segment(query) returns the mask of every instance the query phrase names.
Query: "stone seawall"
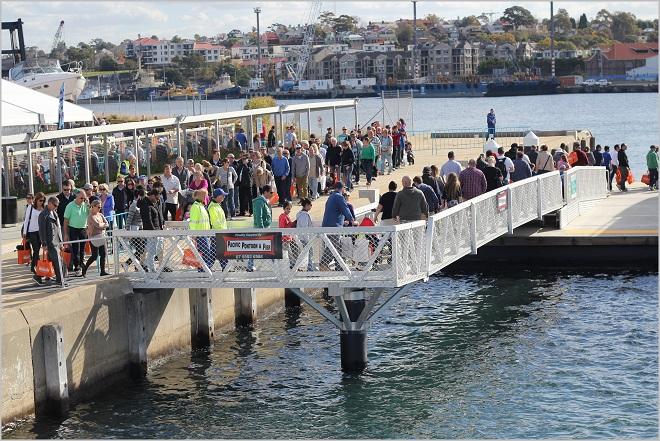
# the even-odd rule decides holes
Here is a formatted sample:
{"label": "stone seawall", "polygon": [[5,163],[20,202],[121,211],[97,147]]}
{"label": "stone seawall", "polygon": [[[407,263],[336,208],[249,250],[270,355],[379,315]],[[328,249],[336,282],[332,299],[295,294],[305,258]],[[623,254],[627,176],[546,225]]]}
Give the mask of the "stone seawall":
{"label": "stone seawall", "polygon": [[[114,379],[128,376],[131,359],[130,338],[135,321],[128,309],[135,294],[125,278],[117,277],[59,292],[21,306],[2,310],[0,318],[2,325],[2,424],[45,410],[47,399],[46,366],[44,355],[43,326],[50,324],[60,325],[62,329],[63,360],[66,365],[66,385],[71,402],[76,402],[94,394]],[[143,302],[142,313],[147,361],[151,362],[180,350],[190,348],[199,329],[200,320],[195,290],[181,289],[140,290]],[[233,326],[241,311],[236,305],[234,289],[212,289],[211,311],[214,330]],[[254,309],[258,317],[271,308],[284,306],[284,289],[256,289]]]}

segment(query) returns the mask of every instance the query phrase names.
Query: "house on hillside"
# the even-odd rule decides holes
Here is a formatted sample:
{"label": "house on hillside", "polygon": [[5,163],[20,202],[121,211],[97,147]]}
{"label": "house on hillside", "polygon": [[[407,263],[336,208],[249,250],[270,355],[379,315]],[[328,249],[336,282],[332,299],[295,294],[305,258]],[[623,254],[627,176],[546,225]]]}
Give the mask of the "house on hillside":
{"label": "house on hillside", "polygon": [[592,56],[585,61],[586,75],[592,77],[604,77],[625,79],[628,71],[641,67],[646,66],[646,60],[658,56],[658,43],[616,43],[609,47],[599,47]]}

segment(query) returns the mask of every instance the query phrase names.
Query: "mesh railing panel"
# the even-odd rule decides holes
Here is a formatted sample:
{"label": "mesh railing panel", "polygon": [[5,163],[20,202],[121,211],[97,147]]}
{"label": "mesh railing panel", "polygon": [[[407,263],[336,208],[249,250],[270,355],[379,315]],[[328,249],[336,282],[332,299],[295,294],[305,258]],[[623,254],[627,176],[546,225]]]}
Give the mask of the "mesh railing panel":
{"label": "mesh railing panel", "polygon": [[466,206],[457,211],[443,217],[437,214],[434,218],[434,232],[432,242],[430,272],[434,273],[456,260],[470,253],[471,249],[470,224],[471,214],[471,208],[469,204],[465,204]]}
{"label": "mesh railing panel", "polygon": [[575,171],[577,175],[578,197],[579,201],[584,201],[603,198],[607,196],[608,191],[607,187],[606,170],[604,167],[577,167]]}
{"label": "mesh railing panel", "polygon": [[541,188],[541,205],[542,213],[544,214],[560,208],[563,206],[562,184],[560,176],[558,172],[554,172],[541,175],[539,177]]}
{"label": "mesh railing panel", "polygon": [[[506,209],[500,211],[498,208],[498,194],[502,192],[497,192],[475,203],[477,241],[478,247],[507,232],[508,228],[507,211]],[[501,191],[507,191],[505,189]]]}
{"label": "mesh railing panel", "polygon": [[515,228],[538,217],[538,212],[537,181],[534,179],[521,185],[519,185],[510,187],[511,195],[511,207],[508,208],[512,210],[512,223],[514,228]]}

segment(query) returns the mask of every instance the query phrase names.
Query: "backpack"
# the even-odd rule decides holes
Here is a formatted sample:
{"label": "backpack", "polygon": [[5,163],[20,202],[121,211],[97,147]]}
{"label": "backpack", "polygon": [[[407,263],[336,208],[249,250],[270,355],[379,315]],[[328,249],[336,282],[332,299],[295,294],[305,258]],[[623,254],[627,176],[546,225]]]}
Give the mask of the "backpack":
{"label": "backpack", "polygon": [[504,158],[497,158],[496,161],[496,167],[501,171],[503,180],[506,180],[508,174],[505,161],[506,161],[506,157]]}
{"label": "backpack", "polygon": [[124,175],[128,175],[128,161],[122,161],[120,164],[119,174]]}

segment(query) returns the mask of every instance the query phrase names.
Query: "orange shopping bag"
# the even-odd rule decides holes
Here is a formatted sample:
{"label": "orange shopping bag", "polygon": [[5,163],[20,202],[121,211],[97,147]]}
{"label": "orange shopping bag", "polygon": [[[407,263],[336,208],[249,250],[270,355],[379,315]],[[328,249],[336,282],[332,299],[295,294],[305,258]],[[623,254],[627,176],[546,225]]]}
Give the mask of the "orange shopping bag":
{"label": "orange shopping bag", "polygon": [[91,241],[87,241],[86,243],[85,241],[85,255],[91,255],[92,253],[90,242]]}
{"label": "orange shopping bag", "polygon": [[53,263],[47,259],[45,251],[40,259],[37,263],[35,267],[35,274],[40,277],[51,278],[55,277],[55,273]]}
{"label": "orange shopping bag", "polygon": [[201,268],[202,266],[200,262],[198,261],[193,252],[191,248],[185,248],[182,260],[182,264],[193,267],[197,268]]}
{"label": "orange shopping bag", "polygon": [[642,174],[641,182],[645,184],[646,185],[650,185],[650,181],[651,182],[649,173],[648,172],[643,175]]}
{"label": "orange shopping bag", "polygon": [[271,205],[273,205],[278,204],[279,200],[279,197],[277,193],[275,192],[274,191],[273,195],[270,200]]}
{"label": "orange shopping bag", "polygon": [[26,240],[23,240],[22,245],[22,249],[18,249],[17,252],[17,256],[18,264],[26,264],[30,262],[31,260],[31,251],[28,246]]}
{"label": "orange shopping bag", "polygon": [[66,248],[61,250],[61,255],[64,263],[67,268],[70,264],[71,260],[72,252],[70,248]]}

